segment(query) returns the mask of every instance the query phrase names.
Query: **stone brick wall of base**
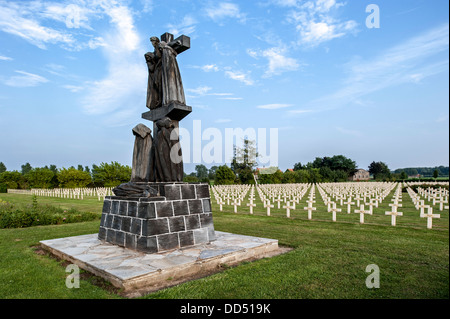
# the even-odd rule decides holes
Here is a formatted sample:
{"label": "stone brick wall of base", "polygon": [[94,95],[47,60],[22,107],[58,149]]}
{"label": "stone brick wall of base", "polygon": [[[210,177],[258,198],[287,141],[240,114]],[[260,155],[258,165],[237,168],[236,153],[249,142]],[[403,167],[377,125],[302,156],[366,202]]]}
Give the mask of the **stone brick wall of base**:
{"label": "stone brick wall of base", "polygon": [[163,193],[168,197],[157,197],[134,199],[111,196],[105,198],[99,231],[99,239],[104,240],[110,243],[131,249],[147,253],[152,253],[205,243],[215,240],[215,236],[208,185],[202,184],[165,184]]}

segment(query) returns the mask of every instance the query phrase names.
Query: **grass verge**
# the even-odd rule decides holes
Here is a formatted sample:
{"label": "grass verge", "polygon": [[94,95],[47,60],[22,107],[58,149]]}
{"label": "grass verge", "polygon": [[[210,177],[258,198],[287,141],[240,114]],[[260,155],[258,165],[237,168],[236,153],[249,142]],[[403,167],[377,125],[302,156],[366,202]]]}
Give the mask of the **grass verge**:
{"label": "grass verge", "polygon": [[[280,244],[294,248],[291,252],[230,268],[214,275],[149,294],[142,298],[234,298],[238,299],[269,298],[295,299],[304,298],[318,299],[331,298],[367,299],[378,298],[397,298],[401,299],[418,298],[449,298],[449,244],[448,217],[446,217],[447,224],[429,230],[424,227],[392,227],[382,223],[361,225],[357,223],[342,221],[334,222],[270,216],[218,212],[217,205],[213,204],[213,217],[216,230],[254,236],[278,239]],[[68,289],[65,284],[67,275],[64,262],[36,253],[35,246],[42,240],[94,233],[98,232],[99,220],[80,223],[12,229],[0,229],[0,298],[86,298],[120,298],[113,290],[103,287],[91,278],[82,278],[79,289]],[[368,264],[377,264],[380,270],[380,289],[368,289],[364,283],[368,275],[365,271]],[[82,210],[76,203],[83,201],[58,199],[56,203],[66,208],[75,207]],[[89,211],[100,212],[102,202],[91,204],[96,207]],[[2,199],[12,202],[11,197]]]}

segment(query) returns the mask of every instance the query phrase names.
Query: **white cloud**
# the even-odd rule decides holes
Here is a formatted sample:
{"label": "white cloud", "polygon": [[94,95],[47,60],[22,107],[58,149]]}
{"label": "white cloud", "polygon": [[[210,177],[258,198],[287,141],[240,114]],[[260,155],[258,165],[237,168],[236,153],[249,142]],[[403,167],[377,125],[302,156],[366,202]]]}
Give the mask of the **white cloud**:
{"label": "white cloud", "polygon": [[250,56],[254,58],[263,57],[269,61],[264,74],[264,77],[270,77],[273,75],[278,75],[284,72],[289,71],[293,71],[297,70],[300,66],[296,59],[292,58],[286,56],[286,49],[278,47],[275,47],[264,50],[259,50],[248,49],[247,52]]}
{"label": "white cloud", "polygon": [[33,87],[48,82],[48,79],[45,78],[41,76],[23,71],[14,71],[19,74],[21,75],[19,75],[13,76],[5,80],[3,80],[3,83],[9,86],[14,87]]}
{"label": "white cloud", "polygon": [[5,56],[1,55],[0,56],[0,60],[3,61],[11,61],[14,60],[10,57]]}
{"label": "white cloud", "polygon": [[83,90],[85,88],[81,86],[69,85],[63,85],[62,87],[66,89],[67,89],[73,93],[76,93]]}
{"label": "white cloud", "polygon": [[257,106],[257,108],[262,109],[267,109],[271,110],[285,108],[291,107],[294,105],[290,104],[267,104],[265,105],[261,105]]}
{"label": "white cloud", "polygon": [[210,65],[205,65],[201,67],[202,70],[206,72],[214,71],[215,72],[219,71],[219,67],[218,67],[214,64],[208,64]]}
{"label": "white cloud", "polygon": [[167,27],[169,31],[168,32],[175,35],[175,36],[183,34],[188,35],[189,35],[195,32],[195,26],[197,23],[196,19],[194,18],[190,15],[186,15],[181,21],[180,23],[175,25],[173,24],[168,24]]}
{"label": "white cloud", "polygon": [[105,37],[107,44],[107,48],[116,52],[121,52],[119,51],[128,52],[133,51],[138,48],[139,40],[139,36],[134,25],[134,20],[131,11],[128,7],[120,5],[116,6],[112,5],[108,3],[108,4],[102,6],[106,13],[110,18],[112,24],[113,24],[115,31],[113,34],[109,33]]}
{"label": "white cloud", "polygon": [[23,16],[32,14],[29,6],[16,3],[1,1],[0,4],[0,30],[20,37],[42,49],[46,49],[46,43],[54,43],[52,44],[60,43],[70,45],[75,42],[74,38],[70,34],[56,30],[52,28],[43,26],[34,18],[27,18]]}
{"label": "white cloud", "polygon": [[83,7],[73,3],[67,5],[60,3],[49,3],[44,9],[41,16],[48,18],[65,23],[67,28],[73,28],[77,29],[80,28],[93,29],[88,25],[89,18],[87,17],[95,12],[91,9],[93,8]]}
{"label": "white cloud", "polygon": [[247,74],[239,71],[225,71],[226,76],[230,78],[231,79],[241,82],[247,85],[254,85],[254,82],[250,77],[248,73]]}
{"label": "white cloud", "polygon": [[220,69],[217,65],[213,64],[204,64],[206,65],[198,66],[199,65],[191,66],[193,65],[189,66],[188,67],[196,69],[199,69],[205,72],[216,72],[220,71]]}
{"label": "white cloud", "polygon": [[140,0],[143,7],[142,10],[145,13],[151,13],[153,10],[153,0]]}
{"label": "white cloud", "polygon": [[449,43],[449,25],[445,24],[414,37],[386,50],[382,53],[372,59],[366,61],[358,59],[347,64],[348,74],[347,78],[342,81],[342,87],[333,93],[311,102],[319,107],[326,105],[329,109],[352,103],[358,103],[363,96],[386,88],[395,86],[404,83],[418,83],[427,77],[446,71],[449,63],[448,59],[435,62],[431,57],[441,52],[448,51]]}
{"label": "white cloud", "polygon": [[260,51],[252,49],[247,49],[246,51],[248,55],[254,58],[258,58],[260,55]]}
{"label": "white cloud", "polygon": [[211,93],[208,95],[217,96],[230,96],[234,94],[232,93]]}
{"label": "white cloud", "polygon": [[105,15],[105,2],[94,1],[74,0],[73,3],[68,4],[57,2],[31,1],[26,1],[16,2],[0,0],[0,31],[6,32],[17,36],[42,49],[47,49],[48,44],[53,44],[58,45],[67,50],[73,51],[77,51],[85,49],[94,49],[103,45],[104,41],[90,25],[91,19],[102,19]]}
{"label": "white cloud", "polygon": [[205,9],[205,13],[208,17],[217,22],[225,18],[234,18],[238,19],[243,22],[244,20],[245,22],[245,14],[241,13],[238,5],[230,2],[220,2],[220,3],[213,5],[215,6],[210,6]]}
{"label": "white cloud", "polygon": [[115,3],[100,3],[105,14],[110,18],[112,28],[107,30],[101,35],[104,40],[103,53],[106,59],[106,63],[108,71],[106,75],[101,79],[85,83],[86,90],[86,94],[82,99],[82,105],[86,113],[91,114],[106,115],[105,120],[110,125],[128,125],[132,119],[145,105],[147,74],[142,54],[146,49],[140,46],[140,38],[135,27],[132,12],[128,7]]}
{"label": "white cloud", "polygon": [[45,65],[44,68],[48,73],[59,76],[64,76],[64,73],[65,67],[61,65],[53,63],[49,63]]}
{"label": "white cloud", "polygon": [[241,100],[244,98],[240,97],[223,97],[218,99],[227,100]]}
{"label": "white cloud", "polygon": [[272,4],[273,3],[280,6],[287,7],[292,7],[297,5],[298,1],[299,0],[272,0]]}
{"label": "white cloud", "polygon": [[232,97],[233,93],[221,93],[209,92],[213,89],[212,88],[207,86],[199,86],[199,87],[192,89],[186,89],[186,91],[194,94],[194,96],[189,96],[192,98],[196,98],[202,96],[215,96],[219,98],[217,99],[228,100],[240,100],[243,98],[237,97]]}
{"label": "white cloud", "polygon": [[298,1],[280,1],[276,3],[283,6],[295,7],[288,13],[287,21],[295,25],[299,35],[299,44],[308,47],[313,47],[330,40],[342,37],[350,33],[356,32],[357,26],[358,24],[353,20],[342,21],[333,17],[332,11],[335,10],[344,5],[344,3],[338,3],[334,0],[317,0],[313,1],[302,2]]}
{"label": "white cloud", "polygon": [[308,43],[312,43],[316,44],[333,39],[342,36],[346,33],[340,32],[336,32],[337,26],[323,21],[321,22],[308,21],[308,22],[299,27],[300,33],[302,38],[302,42]]}
{"label": "white cloud", "polygon": [[193,93],[197,95],[205,95],[213,88],[206,86],[200,86],[194,89],[186,89],[186,91]]}
{"label": "white cloud", "polygon": [[0,0],[0,31],[15,35],[42,49],[47,49],[49,44],[58,45],[64,49],[71,51],[78,51],[86,49],[94,49],[105,45],[105,41],[90,25],[93,19],[102,19],[106,16],[112,16],[106,13],[108,7],[120,7],[116,2],[73,0],[72,3],[66,3],[45,1],[8,1]]}

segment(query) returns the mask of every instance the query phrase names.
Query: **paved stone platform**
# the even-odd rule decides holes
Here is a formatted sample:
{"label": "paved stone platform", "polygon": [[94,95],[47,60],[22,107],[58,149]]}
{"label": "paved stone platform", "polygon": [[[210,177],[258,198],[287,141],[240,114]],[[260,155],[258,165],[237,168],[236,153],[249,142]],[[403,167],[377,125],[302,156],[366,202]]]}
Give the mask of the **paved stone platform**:
{"label": "paved stone platform", "polygon": [[138,296],[150,292],[197,278],[203,277],[221,270],[221,267],[225,264],[229,266],[235,265],[242,261],[258,259],[281,253],[277,240],[233,234],[224,232],[216,231],[216,240],[209,243],[158,253],[148,254],[121,247],[99,240],[98,234],[94,234],[40,241],[42,247],[58,257],[67,260],[92,273],[103,278],[116,287],[121,288],[124,295],[131,297]]}

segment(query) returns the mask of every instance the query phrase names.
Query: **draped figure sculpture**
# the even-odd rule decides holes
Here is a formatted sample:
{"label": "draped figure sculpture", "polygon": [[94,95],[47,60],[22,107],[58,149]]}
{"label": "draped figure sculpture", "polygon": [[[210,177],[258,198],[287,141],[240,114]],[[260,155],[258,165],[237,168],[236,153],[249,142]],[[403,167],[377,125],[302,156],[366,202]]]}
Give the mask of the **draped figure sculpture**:
{"label": "draped figure sculpture", "polygon": [[146,106],[151,110],[168,105],[173,102],[180,104],[185,105],[185,97],[180,73],[177,60],[177,52],[168,43],[161,41],[156,37],[151,37],[150,40],[154,48],[154,52],[146,52],[145,57],[149,73],[148,81]]}
{"label": "draped figure sculpture", "polygon": [[190,38],[182,35],[173,41],[173,34],[165,33],[160,38],[151,36],[150,40],[154,52],[148,52],[144,55],[148,70],[148,76],[146,106],[150,111],[142,114],[142,118],[153,121],[153,138],[151,129],[140,123],[132,129],[135,137],[132,166],[132,174],[130,182],[119,185],[113,191],[117,196],[140,197],[156,196],[158,187],[154,183],[183,182],[183,164],[178,131],[179,121],[191,112],[191,107],[186,105],[183,86],[177,59],[178,54],[190,48]]}
{"label": "draped figure sculpture", "polygon": [[154,181],[155,177],[154,178],[153,159],[153,141],[151,133],[152,133],[151,129],[143,124],[139,124],[134,127],[132,131],[135,136],[135,141],[133,153],[132,168],[131,182],[145,182]]}
{"label": "draped figure sculpture", "polygon": [[183,165],[181,153],[181,149],[178,144],[179,140],[175,130],[177,129],[171,119],[166,117],[156,122],[157,132],[155,135],[153,142],[155,174],[156,181],[182,181],[183,177]]}

